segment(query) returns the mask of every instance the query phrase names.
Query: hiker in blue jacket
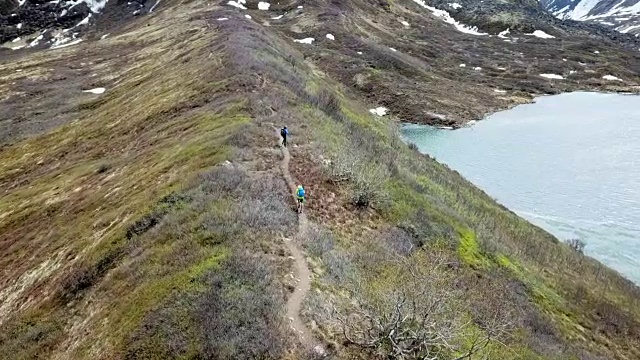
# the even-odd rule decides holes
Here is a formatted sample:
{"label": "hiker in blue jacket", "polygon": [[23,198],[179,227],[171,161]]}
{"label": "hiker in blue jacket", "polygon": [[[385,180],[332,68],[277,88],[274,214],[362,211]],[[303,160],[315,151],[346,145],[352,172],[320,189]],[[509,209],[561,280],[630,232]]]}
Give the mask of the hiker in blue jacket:
{"label": "hiker in blue jacket", "polygon": [[282,138],[282,145],[285,147],[287,147],[287,137],[289,133],[287,127],[285,126],[280,130],[280,134]]}
{"label": "hiker in blue jacket", "polygon": [[298,185],[296,190],[297,208],[298,213],[302,213],[302,210],[305,199],[305,191],[302,185]]}

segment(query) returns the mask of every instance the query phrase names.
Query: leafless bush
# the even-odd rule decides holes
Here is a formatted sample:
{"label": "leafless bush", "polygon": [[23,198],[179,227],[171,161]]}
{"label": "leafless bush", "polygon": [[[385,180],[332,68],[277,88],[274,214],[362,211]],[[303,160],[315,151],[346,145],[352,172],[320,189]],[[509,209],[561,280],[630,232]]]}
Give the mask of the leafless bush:
{"label": "leafless bush", "polygon": [[409,149],[411,149],[413,151],[419,152],[419,148],[418,148],[417,144],[413,143],[409,143],[408,145]]}
{"label": "leafless bush", "polygon": [[[440,268],[444,265],[444,259],[434,259],[429,266],[418,265],[414,262],[401,261],[405,274],[400,273],[395,286],[389,286],[374,293],[368,292],[366,287],[352,294],[354,305],[340,311],[337,317],[343,329],[343,334],[347,341],[369,351],[373,355],[385,358],[404,359],[437,359],[447,357],[462,359],[486,347],[496,334],[505,324],[505,317],[495,316],[496,321],[482,324],[480,332],[469,333],[469,324],[462,315],[467,311],[459,298],[463,295],[448,283],[451,281]],[[465,344],[464,340],[471,339],[471,344]]]}
{"label": "leafless bush", "polygon": [[370,129],[353,122],[348,122],[346,127],[347,127],[346,131],[348,135],[349,145],[349,151],[356,153],[362,163],[382,164],[390,160],[394,160],[395,155],[392,150],[384,143],[380,137]]}
{"label": "leafless bush", "polygon": [[312,101],[315,106],[322,111],[327,115],[335,120],[340,121],[344,121],[344,116],[341,109],[341,105],[339,99],[331,92],[325,89],[321,89],[317,95],[312,96]]}
{"label": "leafless bush", "polygon": [[291,210],[287,201],[290,195],[286,191],[286,185],[282,179],[272,175],[267,175],[247,182],[243,186],[236,189],[237,196],[242,200],[237,204],[234,212],[238,214],[239,220],[253,229],[260,229],[276,231],[292,227],[295,222],[295,215]]}
{"label": "leafless bush", "polygon": [[326,169],[328,177],[332,182],[337,183],[345,182],[354,179],[355,174],[360,166],[360,162],[354,152],[344,149],[338,152],[333,160],[329,163]]}
{"label": "leafless bush", "polygon": [[237,238],[243,229],[241,225],[235,219],[229,218],[224,218],[216,214],[207,214],[203,220],[202,225],[203,235],[200,240],[201,245],[209,246],[223,243],[228,240]]}
{"label": "leafless bush", "polygon": [[70,273],[66,274],[58,291],[58,298],[66,303],[83,295],[84,291],[90,288],[102,279],[107,272],[117,265],[118,261],[120,261],[124,254],[124,249],[121,247],[114,247],[102,255],[96,262],[92,263],[85,262],[74,268]]}
{"label": "leafless bush", "polygon": [[248,199],[242,201],[237,204],[236,212],[240,221],[251,229],[256,230],[262,229],[267,230],[282,230],[291,227],[295,222],[295,215],[288,206],[283,197],[272,193],[265,193],[262,197],[252,200]]}
{"label": "leafless bush", "polygon": [[219,166],[209,172],[200,175],[201,188],[204,193],[219,196],[231,193],[239,188],[247,179],[247,174],[242,170],[234,166]]}
{"label": "leafless bush", "polygon": [[209,288],[198,303],[197,317],[200,323],[200,334],[203,345],[204,357],[210,359],[256,359],[270,359],[281,358],[286,350],[287,328],[284,322],[284,315],[280,313],[284,306],[282,296],[274,276],[274,272],[264,259],[246,254],[237,254],[242,250],[236,250],[220,269],[212,270],[207,277]]}
{"label": "leafless bush", "polygon": [[331,281],[339,285],[342,285],[349,280],[357,276],[356,272],[348,256],[341,252],[333,250],[327,253],[323,257],[327,270],[327,274]]}
{"label": "leafless bush", "polygon": [[586,244],[584,241],[583,241],[577,238],[573,239],[569,239],[564,242],[573,250],[583,255]]}
{"label": "leafless bush", "polygon": [[176,296],[164,303],[159,309],[149,312],[144,318],[138,328],[130,334],[125,342],[125,359],[162,358],[179,358],[187,355],[191,340],[188,333],[184,331],[185,323],[190,320],[189,312],[192,307],[190,298],[180,297]]}
{"label": "leafless bush", "polygon": [[320,229],[316,227],[309,228],[309,230],[304,240],[304,246],[308,253],[312,256],[322,258],[326,254],[332,250],[333,250],[335,243],[333,236],[328,230]]}
{"label": "leafless bush", "polygon": [[383,170],[378,167],[370,166],[371,167],[362,168],[356,175],[352,183],[351,192],[351,201],[356,207],[364,208],[381,203],[385,200],[385,194],[383,190],[384,181],[386,180],[387,176]]}
{"label": "leafless bush", "polygon": [[253,144],[253,140],[249,131],[251,124],[245,124],[238,130],[233,133],[227,140],[227,144],[241,149],[248,148]]}
{"label": "leafless bush", "polygon": [[412,237],[405,231],[399,228],[394,227],[382,233],[380,236],[381,243],[391,252],[401,256],[409,256],[416,248],[413,243]]}

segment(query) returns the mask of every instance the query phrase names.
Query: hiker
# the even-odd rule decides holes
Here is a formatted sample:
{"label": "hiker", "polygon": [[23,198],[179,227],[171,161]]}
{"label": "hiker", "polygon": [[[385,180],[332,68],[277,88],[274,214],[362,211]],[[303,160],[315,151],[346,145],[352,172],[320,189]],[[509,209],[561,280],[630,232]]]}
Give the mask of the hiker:
{"label": "hiker", "polygon": [[280,134],[282,138],[282,145],[285,147],[287,147],[287,136],[289,132],[288,131],[287,127],[285,126],[280,130]]}
{"label": "hiker", "polygon": [[297,205],[297,209],[298,213],[302,213],[303,204],[305,200],[305,191],[302,185],[298,185],[296,191]]}

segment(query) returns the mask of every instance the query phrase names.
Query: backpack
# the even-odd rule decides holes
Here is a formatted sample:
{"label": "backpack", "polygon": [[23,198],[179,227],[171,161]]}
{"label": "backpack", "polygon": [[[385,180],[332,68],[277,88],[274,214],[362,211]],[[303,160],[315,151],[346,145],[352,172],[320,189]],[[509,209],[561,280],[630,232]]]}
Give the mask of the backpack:
{"label": "backpack", "polygon": [[280,133],[282,137],[285,137],[287,134],[287,130],[283,128]]}
{"label": "backpack", "polygon": [[305,196],[305,192],[303,188],[298,188],[297,191],[297,196],[299,197],[303,197]]}

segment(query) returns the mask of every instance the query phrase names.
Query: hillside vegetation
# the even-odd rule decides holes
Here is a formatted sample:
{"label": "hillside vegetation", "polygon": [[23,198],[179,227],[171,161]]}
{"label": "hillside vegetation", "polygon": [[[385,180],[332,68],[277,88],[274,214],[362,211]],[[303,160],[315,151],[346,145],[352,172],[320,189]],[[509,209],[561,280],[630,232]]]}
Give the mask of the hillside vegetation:
{"label": "hillside vegetation", "polygon": [[[249,1],[245,11],[219,2],[167,1],[153,13],[111,29],[109,37],[58,50],[11,52],[0,64],[0,310],[0,357],[8,359],[293,359],[318,357],[290,328],[284,307],[296,284],[292,257],[283,239],[295,239],[298,219],[280,167],[282,157],[275,129],[286,124],[290,129],[291,176],[307,188],[309,231],[296,243],[303,249],[313,278],[300,315],[330,359],[640,359],[640,289],[618,274],[568,246],[504,208],[453,171],[400,140],[398,123],[408,120],[452,125],[530,100],[536,94],[581,89],[636,90],[638,56],[612,43],[571,36],[554,40],[527,38],[510,45],[496,37],[475,37],[459,32],[410,1],[296,1],[273,3],[269,11],[257,11],[257,2]],[[577,77],[555,82],[537,76],[546,70],[567,71],[585,63]],[[392,116],[372,116],[370,107],[389,106]],[[600,78],[610,72],[625,80],[609,84]],[[82,89],[106,88],[105,94],[82,93]],[[317,39],[310,45],[293,42],[306,37]]]}

